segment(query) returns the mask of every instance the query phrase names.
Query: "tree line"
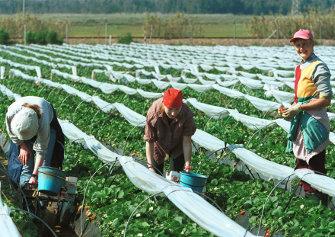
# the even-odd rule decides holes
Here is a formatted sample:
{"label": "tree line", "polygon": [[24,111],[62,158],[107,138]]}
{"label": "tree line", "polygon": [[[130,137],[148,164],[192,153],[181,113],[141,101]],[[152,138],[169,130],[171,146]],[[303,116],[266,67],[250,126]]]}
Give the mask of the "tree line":
{"label": "tree line", "polygon": [[[25,0],[25,11],[32,13],[122,13],[137,13],[150,12],[173,13],[179,12],[195,14],[219,14],[224,13],[260,15],[267,14],[281,14],[285,15],[292,13],[292,7],[297,8],[298,12],[303,12],[313,10],[326,11],[330,9],[334,9],[335,4],[335,0],[251,0],[163,0],[69,0]],[[23,0],[0,0],[0,14],[12,14],[22,12],[23,4]]]}

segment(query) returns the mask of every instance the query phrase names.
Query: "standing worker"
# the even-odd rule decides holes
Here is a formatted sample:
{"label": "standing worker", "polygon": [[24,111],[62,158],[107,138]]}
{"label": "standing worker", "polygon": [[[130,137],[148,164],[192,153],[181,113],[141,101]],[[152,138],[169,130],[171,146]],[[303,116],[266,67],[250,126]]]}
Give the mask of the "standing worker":
{"label": "standing worker", "polygon": [[196,129],[193,117],[194,115],[187,105],[182,102],[183,97],[181,90],[170,88],[165,91],[163,97],[153,102],[147,113],[144,139],[146,142],[146,151],[147,165],[150,170],[159,174],[163,175],[165,157],[168,155],[170,158],[171,170],[179,172],[183,170],[189,172],[191,169],[191,163],[192,147],[191,136],[195,133]]}
{"label": "standing worker", "polygon": [[26,183],[35,184],[37,183],[38,168],[43,165],[57,168],[61,168],[64,157],[64,135],[57,119],[56,112],[50,103],[43,98],[32,96],[29,96],[20,98],[9,106],[6,115],[6,125],[7,131],[11,140],[10,144],[10,148],[6,153],[8,160],[8,173],[10,178],[14,183],[23,187]]}
{"label": "standing worker", "polygon": [[[300,64],[295,69],[295,82],[294,91],[295,95],[294,102],[290,108],[281,111],[282,116],[287,120],[291,121],[290,131],[288,137],[288,142],[287,151],[293,152],[296,158],[296,169],[304,168],[308,168],[318,173],[326,174],[325,163],[326,148],[329,142],[329,134],[330,124],[326,108],[330,105],[332,96],[332,91],[330,83],[330,72],[326,64],[317,57],[314,53],[314,44],[313,35],[310,30],[300,29],[294,35],[290,41],[297,53],[302,59]],[[301,185],[306,193],[312,193],[316,192],[310,185],[302,181]]]}

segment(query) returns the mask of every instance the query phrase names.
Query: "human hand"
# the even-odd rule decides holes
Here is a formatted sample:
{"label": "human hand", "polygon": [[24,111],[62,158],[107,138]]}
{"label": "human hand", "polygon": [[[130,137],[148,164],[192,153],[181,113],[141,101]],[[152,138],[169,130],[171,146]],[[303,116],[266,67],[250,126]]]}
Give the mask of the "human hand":
{"label": "human hand", "polygon": [[31,152],[27,146],[27,145],[23,143],[21,144],[20,145],[20,151],[19,158],[20,162],[24,165],[26,165],[29,158],[30,158]]}
{"label": "human hand", "polygon": [[282,105],[278,108],[277,112],[280,116],[281,115],[288,109],[286,108]]}
{"label": "human hand", "polygon": [[151,163],[147,163],[147,168],[151,171],[155,173],[155,170],[152,164]]}
{"label": "human hand", "polygon": [[285,120],[289,120],[291,119],[301,111],[300,105],[302,104],[297,103],[295,104],[289,108],[285,110],[282,114],[282,115]]}
{"label": "human hand", "polygon": [[31,176],[31,178],[30,178],[28,183],[31,184],[37,184],[38,182],[36,177],[35,176]]}
{"label": "human hand", "polygon": [[184,169],[184,171],[188,173],[189,172],[192,170],[192,166],[188,164],[185,164]]}

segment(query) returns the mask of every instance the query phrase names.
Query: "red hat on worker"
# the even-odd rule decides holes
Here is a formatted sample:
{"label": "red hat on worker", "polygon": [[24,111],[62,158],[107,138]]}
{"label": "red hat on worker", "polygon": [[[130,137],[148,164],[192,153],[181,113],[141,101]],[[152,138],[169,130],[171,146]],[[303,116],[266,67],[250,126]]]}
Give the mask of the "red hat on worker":
{"label": "red hat on worker", "polygon": [[297,39],[302,39],[306,40],[315,38],[313,36],[313,35],[312,31],[311,31],[307,29],[299,29],[290,40],[290,42],[292,42],[296,40]]}
{"label": "red hat on worker", "polygon": [[165,106],[170,109],[176,109],[181,107],[182,106],[182,102],[183,98],[182,91],[174,88],[170,88],[164,92],[163,98],[163,102],[164,106]]}

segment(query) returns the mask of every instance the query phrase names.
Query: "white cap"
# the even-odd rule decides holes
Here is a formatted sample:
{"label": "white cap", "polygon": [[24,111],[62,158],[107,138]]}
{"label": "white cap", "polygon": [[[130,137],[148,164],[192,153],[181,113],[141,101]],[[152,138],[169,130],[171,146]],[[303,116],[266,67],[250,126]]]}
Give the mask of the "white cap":
{"label": "white cap", "polygon": [[24,107],[17,113],[16,113],[11,122],[11,129],[14,135],[20,140],[28,140],[32,138],[36,135],[37,135],[38,129],[38,118],[37,114],[33,109]]}

